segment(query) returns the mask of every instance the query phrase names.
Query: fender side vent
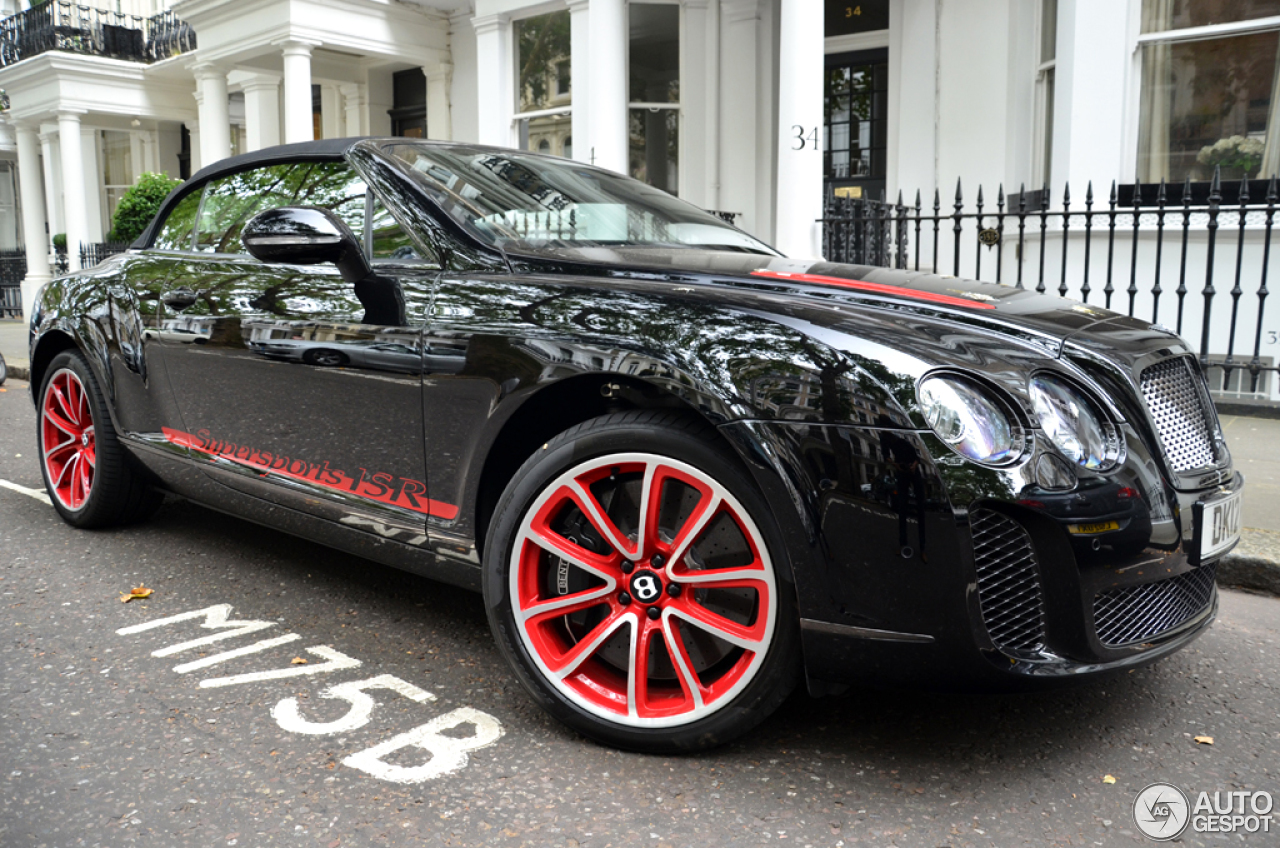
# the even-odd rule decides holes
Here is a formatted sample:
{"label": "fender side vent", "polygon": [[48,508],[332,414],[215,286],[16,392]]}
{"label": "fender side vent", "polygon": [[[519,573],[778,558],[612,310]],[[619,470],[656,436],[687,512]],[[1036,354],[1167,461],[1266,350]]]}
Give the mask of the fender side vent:
{"label": "fender side vent", "polygon": [[976,508],[970,515],[978,583],[979,602],[985,625],[993,642],[1003,651],[1034,652],[1044,647],[1045,637],[1044,606],[1037,559],[1029,535],[1018,522],[1000,513]]}

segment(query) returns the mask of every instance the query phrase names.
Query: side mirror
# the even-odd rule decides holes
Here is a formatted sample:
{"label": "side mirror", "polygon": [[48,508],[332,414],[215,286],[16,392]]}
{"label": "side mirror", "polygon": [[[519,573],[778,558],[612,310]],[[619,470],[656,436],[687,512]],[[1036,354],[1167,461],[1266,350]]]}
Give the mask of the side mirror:
{"label": "side mirror", "polygon": [[331,211],[314,207],[286,206],[261,212],[247,222],[240,237],[251,255],[265,263],[304,264],[335,263],[345,282],[356,283],[368,277],[372,272],[358,240],[347,225]]}

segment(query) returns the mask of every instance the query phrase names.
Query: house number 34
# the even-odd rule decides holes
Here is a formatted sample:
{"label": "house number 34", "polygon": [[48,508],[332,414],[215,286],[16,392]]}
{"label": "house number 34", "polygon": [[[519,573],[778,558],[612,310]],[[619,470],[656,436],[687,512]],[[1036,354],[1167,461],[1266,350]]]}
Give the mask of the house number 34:
{"label": "house number 34", "polygon": [[793,143],[792,150],[805,150],[807,147],[816,151],[819,149],[818,135],[818,129],[816,126],[808,129],[801,125],[793,125],[792,128],[794,135],[792,139]]}

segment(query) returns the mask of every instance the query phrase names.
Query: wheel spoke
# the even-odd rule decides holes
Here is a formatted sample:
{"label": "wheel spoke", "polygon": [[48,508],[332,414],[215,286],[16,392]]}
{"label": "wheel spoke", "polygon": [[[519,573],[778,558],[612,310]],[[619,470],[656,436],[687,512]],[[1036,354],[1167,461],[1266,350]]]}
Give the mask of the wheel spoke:
{"label": "wheel spoke", "polygon": [[642,708],[648,701],[649,650],[651,637],[654,631],[647,619],[636,615],[632,623],[628,673],[628,690],[627,695],[628,715],[633,718],[639,717]]}
{"label": "wheel spoke", "polygon": [[79,461],[79,453],[74,451],[62,466],[57,478],[54,482],[54,488],[61,490],[68,474]]}
{"label": "wheel spoke", "polygon": [[692,670],[692,664],[683,640],[670,613],[663,615],[662,624],[663,636],[673,663],[687,697],[693,701],[695,710],[704,706],[702,686]]}
{"label": "wheel spoke", "polygon": [[81,428],[69,420],[66,416],[58,414],[56,411],[50,408],[46,408],[44,416],[44,420],[49,423],[62,432],[77,439],[81,433]]}
{"label": "wheel spoke", "polygon": [[629,620],[635,621],[636,616],[615,610],[611,615],[602,621],[589,633],[587,638],[582,639],[560,657],[558,662],[553,667],[549,661],[548,665],[558,679],[562,680],[572,674],[610,638],[617,629]]}
{"label": "wheel spoke", "polygon": [[[66,389],[59,386],[57,380],[50,384],[50,393],[61,409],[62,417],[69,422],[73,422],[72,426],[79,430],[77,415],[73,411],[73,407],[67,398],[71,385],[71,381],[65,377],[62,381]],[[49,413],[55,410],[46,408]]]}
{"label": "wheel spoke", "polygon": [[81,502],[87,499],[92,487],[92,479],[93,471],[85,452],[81,452],[78,473],[80,481],[80,498]]}
{"label": "wheel spoke", "polygon": [[729,569],[683,571],[671,578],[686,585],[695,584],[702,588],[758,588],[765,585],[763,567]]}
{"label": "wheel spoke", "polygon": [[589,551],[572,541],[562,536],[544,525],[530,527],[521,537],[550,553],[567,561],[572,565],[603,579],[612,587],[616,585],[617,576],[620,572],[615,557],[603,557]]}
{"label": "wheel spoke", "polygon": [[[680,618],[720,639],[750,651],[758,652],[763,646],[764,620],[751,627],[741,625],[694,602],[683,599],[669,607],[670,615]],[[761,607],[766,606],[766,598],[761,598]]]}
{"label": "wheel spoke", "polygon": [[522,606],[520,613],[523,623],[537,625],[549,616],[560,617],[598,606],[616,587],[607,585],[586,591],[563,596],[547,601],[541,601]]}
{"label": "wheel spoke", "polygon": [[639,545],[633,545],[607,516],[598,502],[588,489],[575,479],[569,485],[574,500],[593,527],[615,550],[632,559],[638,556]]}
{"label": "wheel spoke", "polygon": [[74,450],[74,446],[78,443],[76,438],[72,437],[64,441],[45,450],[45,455],[46,461],[60,461],[54,455],[62,452],[68,449]]}

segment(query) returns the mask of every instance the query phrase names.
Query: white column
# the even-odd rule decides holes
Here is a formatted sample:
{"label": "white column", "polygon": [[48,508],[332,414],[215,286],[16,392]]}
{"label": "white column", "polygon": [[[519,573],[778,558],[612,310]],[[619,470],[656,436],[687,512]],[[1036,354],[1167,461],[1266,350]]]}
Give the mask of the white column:
{"label": "white column", "polygon": [[822,214],[823,186],[821,145],[823,132],[823,71],[824,63],[823,6],[810,0],[781,0],[779,24],[778,83],[778,123],[776,140],[776,188],[775,245],[784,255],[795,258],[816,258],[821,254],[817,220]]}
{"label": "white column", "polygon": [[280,144],[280,119],[279,96],[280,81],[278,77],[267,75],[257,75],[243,82],[241,86],[245,97],[246,123],[246,151],[254,151]]}
{"label": "white column", "polygon": [[514,137],[512,123],[515,100],[514,81],[515,73],[511,23],[504,14],[473,18],[472,24],[476,34],[477,68],[478,142],[483,144],[507,147],[513,146]]}
{"label": "white column", "polygon": [[143,171],[149,173],[160,173],[158,158],[158,145],[157,132],[152,130],[140,132],[143,155]]}
{"label": "white column", "polygon": [[721,182],[717,209],[739,213],[736,225],[757,235],[762,216],[756,214],[757,193],[755,175],[762,168],[757,156],[757,118],[758,112],[757,59],[759,16],[757,0],[721,0],[720,6],[723,25],[720,101],[712,106],[720,110],[720,138],[719,153]]}
{"label": "white column", "polygon": [[367,104],[367,87],[362,84],[350,83],[340,86],[340,92],[342,96],[344,115],[344,134],[349,137],[368,135],[368,124],[366,112]]}
{"label": "white column", "polygon": [[711,113],[708,107],[706,63],[708,0],[684,0],[680,45],[680,97],[682,116],[680,127],[678,159],[678,192],[681,198],[705,208],[713,208],[707,200],[707,169],[706,164],[707,142],[707,127]]}
{"label": "white column", "polygon": [[97,130],[81,128],[81,150],[83,166],[83,200],[85,212],[85,229],[84,242],[91,243],[103,241],[105,232],[109,227],[109,221],[104,226],[105,205],[101,163],[100,162],[100,142]]}
{"label": "white column", "polygon": [[130,148],[130,158],[131,180],[136,182],[139,176],[146,171],[143,132],[138,130],[133,130],[129,132]]}
{"label": "white column", "polygon": [[572,124],[573,158],[583,162],[590,162],[592,137],[590,118],[592,67],[590,45],[590,0],[569,0],[571,49],[571,89],[573,105]]}
{"label": "white column", "polygon": [[590,119],[592,123],[591,143],[588,160],[599,166],[623,173],[628,173],[629,139],[627,125],[627,75],[626,60],[629,35],[626,0],[590,0],[589,27],[591,50]]}
{"label": "white column", "polygon": [[62,188],[60,154],[58,146],[58,130],[56,124],[42,124],[39,136],[42,152],[44,188],[50,236],[65,231],[62,201]]}
{"label": "white column", "polygon": [[15,127],[18,159],[17,163],[25,248],[27,264],[27,273],[21,285],[23,317],[29,319],[37,290],[50,279],[49,244],[45,216],[45,199],[42,185],[39,142],[36,131],[30,127],[20,124]]}
{"label": "white column", "polygon": [[197,102],[201,127],[201,160],[204,165],[211,164],[231,154],[230,122],[226,71],[220,67],[206,63],[195,65],[194,71],[198,88]]}
{"label": "white column", "polygon": [[200,121],[192,119],[185,122],[190,139],[190,163],[189,168],[192,176],[203,167],[203,161],[201,151],[201,138]]}
{"label": "white column", "polygon": [[452,129],[450,95],[451,80],[453,67],[451,63],[441,63],[429,68],[422,68],[427,80],[427,138],[437,140],[452,140]]}
{"label": "white column", "polygon": [[341,113],[339,86],[324,83],[321,87],[321,125],[323,138],[338,138],[343,137],[342,129],[345,123],[344,117]]}
{"label": "white column", "polygon": [[62,180],[64,188],[64,211],[69,270],[79,270],[79,245],[88,240],[85,204],[85,180],[80,121],[80,112],[60,110],[57,114],[58,122]]}
{"label": "white column", "polygon": [[314,140],[314,131],[311,86],[311,53],[317,43],[294,39],[275,43],[280,46],[283,58],[284,138],[285,144]]}

